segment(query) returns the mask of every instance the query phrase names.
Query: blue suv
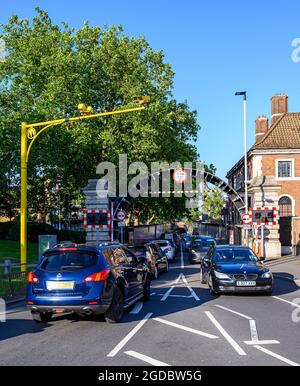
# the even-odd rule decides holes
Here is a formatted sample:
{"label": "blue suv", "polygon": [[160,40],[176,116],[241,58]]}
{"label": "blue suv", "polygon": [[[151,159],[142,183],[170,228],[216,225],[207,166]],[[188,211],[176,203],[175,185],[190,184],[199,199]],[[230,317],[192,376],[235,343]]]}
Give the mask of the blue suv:
{"label": "blue suv", "polygon": [[150,296],[150,286],[151,282],[149,269],[144,257],[138,258],[123,245],[116,243],[105,243],[98,245],[90,245],[62,244],[46,251],[36,269],[28,274],[28,282],[26,299],[27,305],[32,314],[34,320],[38,322],[49,322],[54,314],[74,312],[80,315],[105,314],[106,321],[112,323],[120,322],[125,308],[130,306],[140,299],[149,300]]}

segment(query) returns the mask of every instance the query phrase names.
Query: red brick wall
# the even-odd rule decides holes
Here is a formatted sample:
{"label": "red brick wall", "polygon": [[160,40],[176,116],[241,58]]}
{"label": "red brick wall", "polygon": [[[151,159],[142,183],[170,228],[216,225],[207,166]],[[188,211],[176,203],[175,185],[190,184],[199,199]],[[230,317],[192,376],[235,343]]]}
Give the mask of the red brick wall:
{"label": "red brick wall", "polygon": [[299,177],[299,180],[278,180],[278,182],[281,186],[281,190],[279,195],[288,194],[294,198],[295,202],[295,216],[300,216],[300,155],[292,155],[287,154],[283,155],[264,155],[262,161],[262,175],[269,176],[276,176],[276,160],[281,159],[294,159],[295,167],[295,177]]}

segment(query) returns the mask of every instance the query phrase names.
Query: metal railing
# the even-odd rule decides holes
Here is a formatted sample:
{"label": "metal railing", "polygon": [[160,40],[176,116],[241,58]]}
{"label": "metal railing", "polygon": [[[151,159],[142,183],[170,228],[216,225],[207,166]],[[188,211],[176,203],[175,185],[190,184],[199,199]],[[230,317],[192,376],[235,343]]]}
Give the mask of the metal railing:
{"label": "metal railing", "polygon": [[4,263],[6,264],[0,264],[0,268],[3,268],[4,268],[4,271],[1,269],[0,278],[0,298],[3,298],[7,300],[12,298],[24,296],[26,292],[27,278],[27,274],[30,270],[36,266],[36,264],[27,265],[27,271],[21,272],[21,264],[10,264]]}

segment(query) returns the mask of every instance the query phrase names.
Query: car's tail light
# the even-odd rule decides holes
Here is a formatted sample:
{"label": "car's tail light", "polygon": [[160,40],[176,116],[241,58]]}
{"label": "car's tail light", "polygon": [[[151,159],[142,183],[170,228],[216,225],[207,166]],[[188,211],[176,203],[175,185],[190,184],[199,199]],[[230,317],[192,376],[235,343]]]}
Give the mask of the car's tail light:
{"label": "car's tail light", "polygon": [[29,272],[27,276],[27,281],[30,283],[37,283],[39,282],[38,278],[33,272]]}
{"label": "car's tail light", "polygon": [[149,257],[146,257],[146,261],[149,263],[152,262],[151,257],[147,256]]}
{"label": "car's tail light", "polygon": [[106,280],[108,278],[110,271],[111,270],[107,269],[99,272],[96,272],[87,277],[82,281],[84,282],[97,282]]}
{"label": "car's tail light", "polygon": [[164,250],[168,251],[171,251],[172,249],[169,247]]}

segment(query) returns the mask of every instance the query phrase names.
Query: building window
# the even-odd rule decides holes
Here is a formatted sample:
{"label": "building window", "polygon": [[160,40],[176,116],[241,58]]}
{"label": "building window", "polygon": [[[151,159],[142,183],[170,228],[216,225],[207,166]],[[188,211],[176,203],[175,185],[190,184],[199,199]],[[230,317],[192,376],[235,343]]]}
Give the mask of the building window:
{"label": "building window", "polygon": [[293,162],[291,161],[277,161],[278,163],[278,178],[286,178],[293,177],[293,170],[292,165],[293,167]]}
{"label": "building window", "polygon": [[279,213],[280,217],[291,217],[292,215],[292,202],[290,198],[286,196],[283,197],[279,199]]}

